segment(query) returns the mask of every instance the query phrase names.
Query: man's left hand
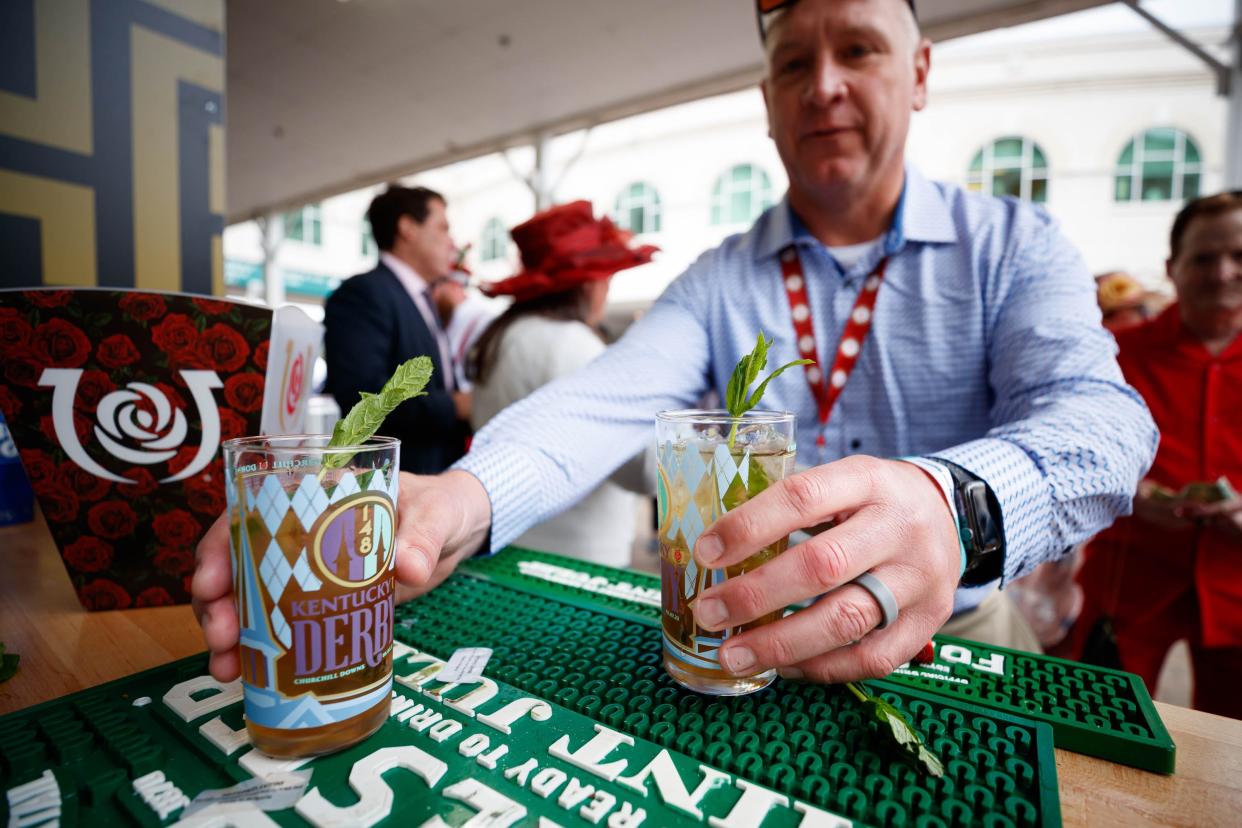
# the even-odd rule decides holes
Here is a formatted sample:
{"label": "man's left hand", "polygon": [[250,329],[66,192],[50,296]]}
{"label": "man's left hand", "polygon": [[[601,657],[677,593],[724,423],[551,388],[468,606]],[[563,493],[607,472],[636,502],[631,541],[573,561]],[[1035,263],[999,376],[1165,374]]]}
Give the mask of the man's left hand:
{"label": "man's left hand", "polygon": [[[699,625],[714,630],[738,626],[789,605],[823,595],[817,602],[775,622],[729,638],[720,653],[721,665],[734,674],[749,675],[776,666],[785,677],[835,683],[886,676],[917,653],[951,614],[954,592],[960,579],[961,558],[953,516],[939,487],[922,469],[910,463],[855,456],[811,469],[776,483],[750,501],[720,517],[696,542],[695,555],[698,564],[715,569],[740,564],[759,550],[800,528],[835,519],[836,526],[794,547],[752,571],[703,592],[693,606]],[[883,618],[879,604],[866,589],[849,581],[868,570],[893,592],[900,610],[895,624],[873,632]]]}
{"label": "man's left hand", "polygon": [[1202,521],[1208,526],[1218,529],[1235,540],[1242,540],[1242,497],[1236,495],[1229,499],[1212,503],[1185,503],[1182,508],[1184,516],[1189,519]]}

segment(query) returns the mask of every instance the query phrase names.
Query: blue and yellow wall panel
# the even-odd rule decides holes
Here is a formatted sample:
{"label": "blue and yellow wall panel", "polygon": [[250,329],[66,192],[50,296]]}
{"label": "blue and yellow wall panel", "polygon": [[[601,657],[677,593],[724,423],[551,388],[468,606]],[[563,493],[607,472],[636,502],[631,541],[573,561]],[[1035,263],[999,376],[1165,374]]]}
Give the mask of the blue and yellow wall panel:
{"label": "blue and yellow wall panel", "polygon": [[210,294],[223,294],[222,240],[224,217],[224,0],[0,0],[0,288],[46,285],[128,287]]}

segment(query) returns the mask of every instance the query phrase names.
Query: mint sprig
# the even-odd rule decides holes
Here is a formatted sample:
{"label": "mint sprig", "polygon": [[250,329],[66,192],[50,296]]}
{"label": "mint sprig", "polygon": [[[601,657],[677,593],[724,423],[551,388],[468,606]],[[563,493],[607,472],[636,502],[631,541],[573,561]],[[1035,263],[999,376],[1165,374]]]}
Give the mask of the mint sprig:
{"label": "mint sprig", "polygon": [[769,347],[772,341],[765,338],[760,330],[754,351],[741,358],[732,373],[726,389],[725,406],[734,420],[731,426],[728,443],[731,450],[734,446],[739,422],[745,413],[755,408],[762,398],[769,382],[790,367],[813,364],[815,360],[805,359],[798,359],[781,366],[768,375],[753,392],[748,394],[748,389],[757,379],[766,366]]}
{"label": "mint sprig", "polygon": [[880,697],[871,695],[861,682],[846,682],[845,687],[859,699],[871,720],[878,724],[882,735],[887,736],[898,751],[917,763],[929,774],[935,777],[942,777],[945,769],[939,758],[927,749],[918,732],[905,717],[903,713]]}
{"label": "mint sprig", "polygon": [[[423,395],[433,372],[433,365],[430,357],[420,356],[411,359],[400,365],[383,387],[379,393],[362,392],[360,401],[354,405],[346,415],[337,421],[327,448],[335,448],[360,445],[375,435],[386,417],[403,402]],[[353,456],[338,453],[325,456],[324,468],[336,468],[346,466]]]}

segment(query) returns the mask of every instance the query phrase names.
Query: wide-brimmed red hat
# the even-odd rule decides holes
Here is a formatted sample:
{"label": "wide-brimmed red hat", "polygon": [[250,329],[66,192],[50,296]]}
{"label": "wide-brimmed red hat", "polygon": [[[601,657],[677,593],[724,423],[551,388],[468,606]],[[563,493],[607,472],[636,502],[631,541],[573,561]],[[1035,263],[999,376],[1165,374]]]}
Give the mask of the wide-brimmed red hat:
{"label": "wide-brimmed red hat", "polygon": [[484,287],[482,291],[491,296],[510,295],[520,302],[568,290],[587,282],[609,278],[618,271],[649,262],[658,248],[648,244],[631,248],[628,244],[632,234],[619,228],[607,217],[595,219],[590,201],[579,200],[545,210],[510,231],[520,251],[523,270],[516,275]]}

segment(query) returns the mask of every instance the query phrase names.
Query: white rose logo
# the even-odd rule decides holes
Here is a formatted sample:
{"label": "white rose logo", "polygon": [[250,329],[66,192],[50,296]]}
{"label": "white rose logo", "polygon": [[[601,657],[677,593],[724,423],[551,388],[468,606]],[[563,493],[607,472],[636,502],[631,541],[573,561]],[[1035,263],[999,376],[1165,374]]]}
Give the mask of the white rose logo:
{"label": "white rose logo", "polygon": [[[187,421],[184,413],[173,406],[161,389],[147,383],[131,382],[126,387],[107,394],[97,405],[94,433],[100,445],[113,457],[130,464],[149,465],[166,461],[173,457],[184,441],[187,433]],[[123,484],[136,482],[103,468],[86,453],[78,439],[73,422],[73,405],[82,369],[44,369],[39,385],[53,387],[52,416],[57,438],[68,455],[77,465],[99,477]],[[175,482],[190,477],[205,467],[214,455],[219,442],[220,429],[218,412],[212,390],[223,386],[214,370],[181,370],[181,375],[192,395],[201,417],[202,439],[193,461],[178,473],[163,479],[161,483]]]}

